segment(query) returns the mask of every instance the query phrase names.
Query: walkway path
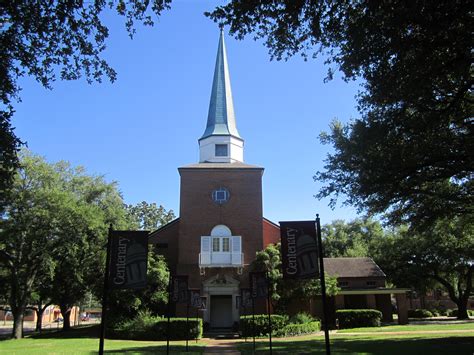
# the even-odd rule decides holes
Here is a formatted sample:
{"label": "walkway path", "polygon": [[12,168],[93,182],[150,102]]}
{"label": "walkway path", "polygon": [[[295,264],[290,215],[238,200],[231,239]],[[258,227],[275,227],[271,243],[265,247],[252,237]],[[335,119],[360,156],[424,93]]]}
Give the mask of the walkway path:
{"label": "walkway path", "polygon": [[204,354],[220,354],[235,355],[239,355],[242,353],[236,349],[235,344],[236,346],[236,341],[227,339],[226,340],[210,339],[207,344],[205,350]]}

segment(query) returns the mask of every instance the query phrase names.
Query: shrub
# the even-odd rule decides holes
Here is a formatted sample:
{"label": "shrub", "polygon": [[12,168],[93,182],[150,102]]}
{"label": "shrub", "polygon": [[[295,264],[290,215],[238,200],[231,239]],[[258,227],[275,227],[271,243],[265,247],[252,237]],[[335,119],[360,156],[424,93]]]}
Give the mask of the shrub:
{"label": "shrub", "polygon": [[284,328],[279,331],[275,332],[275,336],[279,337],[292,336],[307,334],[316,332],[320,331],[321,327],[320,322],[318,321],[311,321],[313,322],[309,322],[302,324],[287,324]]}
{"label": "shrub", "polygon": [[[255,321],[255,333],[254,335],[253,316],[240,316],[240,329],[242,336],[246,337],[257,336],[264,336],[269,334],[268,315],[264,314],[254,315]],[[272,329],[272,334],[278,334],[288,323],[288,316],[282,315],[271,315]]]}
{"label": "shrub", "polygon": [[[450,309],[452,310],[448,310],[447,315],[448,316],[453,317],[457,317],[458,315],[458,309]],[[467,310],[468,316],[474,316],[474,310]]]}
{"label": "shrub", "polygon": [[342,329],[348,328],[367,327],[375,327],[380,326],[382,317],[382,313],[380,311],[371,309],[347,309],[343,310],[336,310],[336,317],[339,321],[339,328]]}
{"label": "shrub", "polygon": [[414,310],[408,310],[408,317],[413,318],[424,318],[433,317],[433,313],[430,311],[426,309],[416,309]]}
{"label": "shrub", "polygon": [[[134,319],[123,322],[113,329],[111,331],[109,335],[114,338],[117,338],[129,340],[166,340],[167,336],[167,318],[155,317],[148,315],[138,314]],[[170,340],[183,340],[187,337],[189,339],[202,338],[202,319],[198,318],[189,318],[189,333],[188,335],[186,324],[186,318],[170,318]]]}
{"label": "shrub", "polygon": [[304,324],[309,323],[315,321],[315,320],[310,314],[303,312],[299,313],[298,313],[290,318],[290,323],[297,324]]}

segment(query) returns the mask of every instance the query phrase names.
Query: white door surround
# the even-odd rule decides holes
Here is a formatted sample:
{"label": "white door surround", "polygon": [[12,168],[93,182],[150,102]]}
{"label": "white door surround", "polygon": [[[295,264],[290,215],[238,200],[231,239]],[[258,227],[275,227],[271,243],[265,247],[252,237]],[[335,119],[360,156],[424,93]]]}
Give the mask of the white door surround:
{"label": "white door surround", "polygon": [[237,298],[240,294],[240,290],[239,286],[240,282],[228,275],[223,274],[219,274],[208,279],[203,282],[203,296],[207,297],[207,309],[203,313],[203,318],[204,322],[212,323],[211,318],[212,296],[223,296],[228,295],[232,296],[232,318],[233,322],[239,322],[239,311],[236,306],[236,302]]}

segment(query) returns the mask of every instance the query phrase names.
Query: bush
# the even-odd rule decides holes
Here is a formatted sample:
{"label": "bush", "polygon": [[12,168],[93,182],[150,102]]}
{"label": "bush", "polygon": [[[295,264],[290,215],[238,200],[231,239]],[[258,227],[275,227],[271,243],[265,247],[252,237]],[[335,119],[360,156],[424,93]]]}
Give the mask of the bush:
{"label": "bush", "polygon": [[414,310],[408,310],[408,317],[411,318],[424,318],[433,317],[433,313],[430,311],[426,309],[416,309]]}
{"label": "bush", "polygon": [[[268,315],[264,314],[255,315],[255,336],[264,336],[269,334]],[[240,329],[242,336],[246,337],[250,337],[254,335],[253,317],[251,316],[240,316]],[[284,315],[271,315],[272,330],[272,334],[278,334],[288,323],[288,316]]]}
{"label": "bush", "polygon": [[290,318],[290,323],[297,324],[304,324],[312,322],[316,321],[315,320],[310,314],[303,312],[302,312],[295,315]]}
{"label": "bush", "polygon": [[[134,319],[123,322],[113,329],[109,335],[114,338],[117,338],[129,340],[149,340],[153,341],[158,340],[166,340],[167,336],[167,318],[149,316],[149,314],[138,314]],[[186,322],[186,318],[170,318],[170,340],[183,340],[187,337],[189,339],[202,338],[202,319],[198,318],[189,318],[189,334],[187,331]]]}
{"label": "bush", "polygon": [[280,337],[290,336],[294,336],[306,334],[313,333],[320,331],[321,327],[320,322],[318,321],[312,321],[302,324],[287,324],[284,328],[279,331],[275,332],[275,336]]}
{"label": "bush", "polygon": [[339,322],[339,328],[341,329],[363,327],[376,327],[380,326],[382,317],[382,313],[380,311],[371,309],[347,309],[343,310],[336,310],[336,317]]}
{"label": "bush", "polygon": [[[450,309],[452,310],[448,310],[447,315],[448,316],[453,317],[457,317],[458,315],[458,309]],[[474,316],[474,310],[467,310],[468,316]]]}

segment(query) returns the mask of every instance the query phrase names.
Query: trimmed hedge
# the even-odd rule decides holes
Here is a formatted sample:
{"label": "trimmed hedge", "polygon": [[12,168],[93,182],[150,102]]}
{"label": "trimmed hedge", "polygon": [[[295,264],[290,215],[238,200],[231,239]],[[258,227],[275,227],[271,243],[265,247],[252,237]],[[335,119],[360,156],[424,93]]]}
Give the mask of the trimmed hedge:
{"label": "trimmed hedge", "polygon": [[[255,319],[255,336],[261,336],[268,335],[269,333],[268,315],[264,314],[254,315]],[[250,316],[240,316],[240,329],[242,336],[246,337],[250,337],[254,335],[253,330],[253,318],[250,314]],[[272,329],[272,334],[276,334],[284,328],[288,323],[288,316],[280,315],[271,315]]]}
{"label": "trimmed hedge", "polygon": [[382,317],[382,313],[380,311],[371,309],[346,309],[342,310],[336,310],[336,317],[339,322],[339,328],[342,329],[350,328],[367,327],[376,327],[380,326]]}
{"label": "trimmed hedge", "polygon": [[[144,319],[137,318],[122,323],[114,329],[112,329],[109,335],[113,338],[117,338],[127,340],[149,340],[154,341],[167,339],[167,318],[155,317],[151,317]],[[201,338],[203,326],[201,318],[189,318],[189,333],[187,333],[186,318],[170,318],[170,340],[185,340],[186,338],[191,339]]]}
{"label": "trimmed hedge", "polygon": [[280,337],[290,336],[294,336],[306,334],[313,333],[320,331],[321,326],[319,321],[313,321],[308,323],[287,324],[282,330],[275,332],[275,336]]}
{"label": "trimmed hedge", "polygon": [[[276,337],[293,336],[317,332],[321,329],[320,322],[313,319],[306,323],[289,323],[289,318],[285,315],[271,315],[272,329],[272,335]],[[266,336],[269,334],[268,315],[264,314],[255,315],[255,336],[258,337]],[[251,337],[254,335],[253,330],[253,321],[252,316],[240,316],[240,330],[243,337]]]}
{"label": "trimmed hedge", "polygon": [[425,318],[432,317],[434,316],[432,312],[426,309],[415,309],[413,310],[408,310],[408,317],[411,318]]}

